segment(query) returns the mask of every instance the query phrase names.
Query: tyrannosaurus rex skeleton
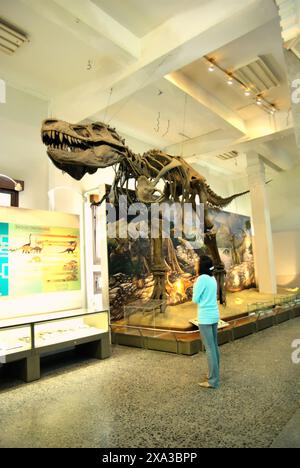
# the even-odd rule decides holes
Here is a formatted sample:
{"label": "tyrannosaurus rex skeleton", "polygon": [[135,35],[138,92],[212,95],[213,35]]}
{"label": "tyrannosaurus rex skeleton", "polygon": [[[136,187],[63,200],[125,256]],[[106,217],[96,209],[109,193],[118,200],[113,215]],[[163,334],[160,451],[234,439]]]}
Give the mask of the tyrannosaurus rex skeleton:
{"label": "tyrannosaurus rex skeleton", "polygon": [[[136,198],[142,203],[159,203],[164,201],[183,202],[190,202],[196,209],[196,197],[199,197],[200,201],[204,206],[204,213],[205,243],[211,252],[216,268],[220,273],[219,290],[222,302],[222,283],[224,276],[224,268],[219,255],[213,230],[213,225],[208,216],[208,208],[224,208],[236,198],[248,192],[236,194],[227,198],[223,198],[213,192],[207,183],[205,178],[197,172],[182,158],[178,156],[171,156],[159,150],[151,150],[141,155],[130,150],[115,129],[103,123],[99,122],[83,125],[73,125],[63,121],[48,118],[42,125],[42,139],[47,148],[48,155],[56,167],[67,173],[72,177],[79,180],[87,173],[92,174],[98,169],[112,166],[116,167],[116,175],[112,188],[112,197],[116,202],[120,189],[129,195],[128,184],[130,179],[134,179]],[[153,298],[160,299],[165,296],[165,276],[162,264],[158,257],[162,257],[161,244],[154,244],[154,252],[156,252],[153,269],[155,280],[155,285]],[[163,182],[163,189],[158,188],[157,185]]]}

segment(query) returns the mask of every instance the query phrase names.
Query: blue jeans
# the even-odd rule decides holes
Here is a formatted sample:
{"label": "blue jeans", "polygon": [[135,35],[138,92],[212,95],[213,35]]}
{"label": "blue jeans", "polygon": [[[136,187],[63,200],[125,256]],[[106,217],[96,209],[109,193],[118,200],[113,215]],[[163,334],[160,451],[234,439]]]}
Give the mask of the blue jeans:
{"label": "blue jeans", "polygon": [[199,327],[203,343],[205,347],[208,361],[209,373],[209,379],[208,381],[211,386],[215,388],[218,388],[220,384],[220,356],[218,344],[218,339],[217,335],[218,329],[218,323],[211,325],[199,325]]}

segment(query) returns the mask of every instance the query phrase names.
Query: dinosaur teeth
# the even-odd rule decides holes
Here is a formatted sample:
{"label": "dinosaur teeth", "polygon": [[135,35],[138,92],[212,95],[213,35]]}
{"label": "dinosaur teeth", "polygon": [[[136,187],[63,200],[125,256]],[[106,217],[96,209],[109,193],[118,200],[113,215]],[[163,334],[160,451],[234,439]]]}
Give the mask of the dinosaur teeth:
{"label": "dinosaur teeth", "polygon": [[63,136],[60,132],[59,134],[59,138],[61,143],[63,143]]}

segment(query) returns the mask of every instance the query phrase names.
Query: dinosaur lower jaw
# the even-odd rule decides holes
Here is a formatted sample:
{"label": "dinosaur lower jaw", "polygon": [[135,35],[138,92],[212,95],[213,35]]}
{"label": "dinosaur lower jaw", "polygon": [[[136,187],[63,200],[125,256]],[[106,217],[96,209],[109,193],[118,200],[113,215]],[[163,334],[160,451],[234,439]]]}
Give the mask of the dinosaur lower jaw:
{"label": "dinosaur lower jaw", "polygon": [[107,145],[103,145],[83,150],[80,148],[70,148],[66,146],[58,147],[48,146],[47,149],[48,156],[53,160],[60,164],[64,165],[87,166],[93,168],[104,168],[112,166],[118,163],[121,159],[123,155],[117,150]]}

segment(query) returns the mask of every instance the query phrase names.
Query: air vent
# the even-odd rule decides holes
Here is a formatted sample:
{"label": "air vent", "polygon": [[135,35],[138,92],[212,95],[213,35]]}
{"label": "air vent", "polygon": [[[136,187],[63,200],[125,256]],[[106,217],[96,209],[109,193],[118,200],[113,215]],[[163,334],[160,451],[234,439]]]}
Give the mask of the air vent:
{"label": "air vent", "polygon": [[221,154],[216,156],[218,158],[222,160],[228,160],[236,158],[238,156],[238,152],[234,151],[232,151],[230,152]]}
{"label": "air vent", "polygon": [[7,22],[0,18],[0,51],[10,55],[14,54],[18,49],[21,46],[26,42],[28,42],[27,36],[19,31],[13,26],[8,24]]}
{"label": "air vent", "polygon": [[258,57],[256,60],[247,65],[242,67],[234,72],[235,77],[239,79],[243,83],[245,87],[251,89],[257,93],[255,94],[260,94],[279,85],[279,82],[273,73],[263,60],[262,58]]}

